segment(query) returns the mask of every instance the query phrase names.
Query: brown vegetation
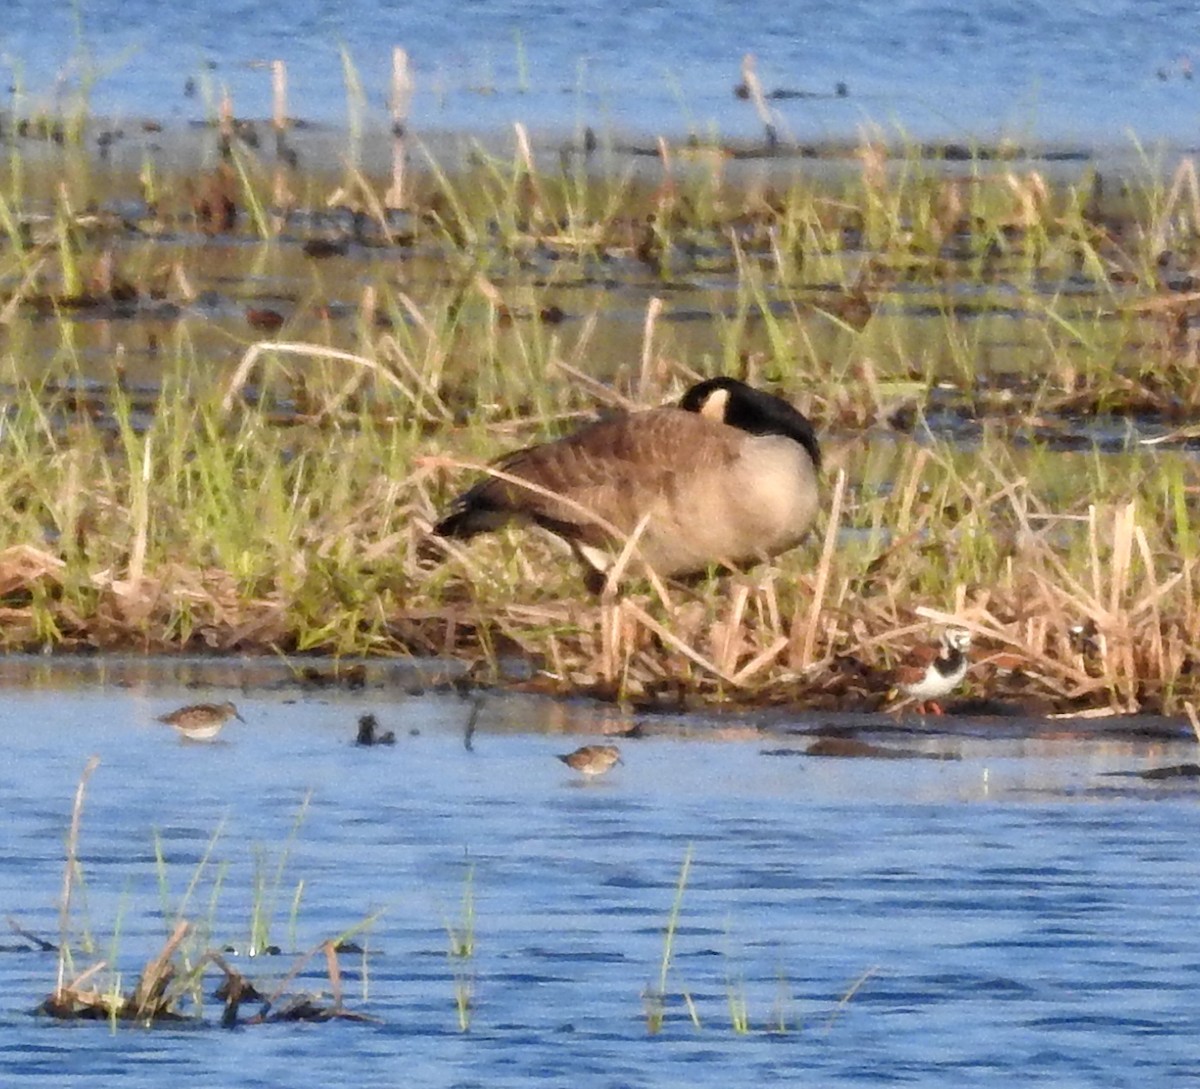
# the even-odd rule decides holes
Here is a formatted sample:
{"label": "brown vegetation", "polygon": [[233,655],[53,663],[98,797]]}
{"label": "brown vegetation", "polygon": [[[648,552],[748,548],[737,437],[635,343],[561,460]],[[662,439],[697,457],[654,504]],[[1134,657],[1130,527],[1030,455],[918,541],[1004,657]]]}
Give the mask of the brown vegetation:
{"label": "brown vegetation", "polygon": [[[1026,707],[1179,711],[1199,697],[1195,447],[1200,393],[1191,268],[1200,249],[1200,198],[1190,162],[1165,186],[1152,174],[1105,196],[1093,171],[1054,181],[1010,162],[974,162],[967,173],[867,145],[857,167],[816,182],[798,170],[727,179],[725,159],[683,170],[662,152],[670,193],[575,161],[541,172],[522,141],[511,163],[480,155],[453,174],[435,162],[407,184],[403,211],[383,209],[380,182],[350,172],[333,186],[291,177],[287,206],[272,204],[273,170],[240,146],[194,193],[139,177],[140,217],[117,176],[106,193],[68,169],[70,149],[42,156],[41,170],[62,172],[51,208],[39,205],[15,175],[0,177],[9,245],[1,256],[5,446],[1,449],[0,640],[7,649],[260,651],[467,656],[491,683],[514,655],[536,667],[529,686],[674,705],[697,698],[844,707],[884,705],[886,672],[909,637],[952,621],[971,630],[979,650],[967,691]],[[580,594],[568,566],[528,538],[430,548],[426,528],[466,473],[511,447],[560,433],[596,410],[656,405],[708,373],[733,373],[788,396],[817,423],[831,455],[825,521],[810,545],[747,573],[596,600]]]}

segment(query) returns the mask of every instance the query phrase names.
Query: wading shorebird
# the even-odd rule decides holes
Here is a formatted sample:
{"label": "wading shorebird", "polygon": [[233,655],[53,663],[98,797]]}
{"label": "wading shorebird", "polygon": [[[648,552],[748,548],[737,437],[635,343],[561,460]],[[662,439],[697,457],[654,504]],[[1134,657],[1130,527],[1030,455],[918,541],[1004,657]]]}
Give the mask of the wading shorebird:
{"label": "wading shorebird", "polygon": [[950,628],[943,631],[939,645],[924,644],[913,649],[902,661],[893,674],[894,687],[909,699],[916,701],[918,712],[925,713],[927,708],[937,715],[944,713],[937,700],[947,695],[962,682],[970,664],[968,654],[972,639],[970,632],[960,628]]}
{"label": "wading shorebird", "polygon": [[215,738],[230,718],[236,718],[240,721],[245,721],[233,703],[228,701],[218,704],[205,703],[185,706],[169,713],[159,716],[157,720],[172,726],[184,738],[191,741],[209,741]]}
{"label": "wading shorebird", "polygon": [[588,777],[594,777],[607,773],[616,763],[622,763],[619,749],[615,746],[605,745],[588,745],[567,754],[556,755],[558,759],[573,769]]}
{"label": "wading shorebird", "polygon": [[788,401],[723,376],[692,386],[677,405],[604,418],[560,439],[517,450],[496,462],[496,475],[486,476],[451,502],[448,513],[432,529],[437,536],[466,540],[514,521],[536,524],[568,545],[582,565],[589,590],[601,590],[628,537],[637,534],[634,573],[647,566],[663,578],[696,575],[717,564],[747,566],[795,547],[804,537],[818,514],[820,449],[813,427]]}

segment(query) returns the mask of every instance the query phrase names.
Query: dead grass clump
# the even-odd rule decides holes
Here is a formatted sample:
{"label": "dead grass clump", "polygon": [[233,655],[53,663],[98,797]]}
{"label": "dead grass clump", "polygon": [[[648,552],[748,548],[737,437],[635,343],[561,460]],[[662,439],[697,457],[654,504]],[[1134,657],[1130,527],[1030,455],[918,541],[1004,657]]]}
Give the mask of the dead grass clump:
{"label": "dead grass clump", "polygon": [[[53,991],[37,1006],[36,1013],[61,1020],[100,1020],[144,1025],[201,1020],[199,995],[208,969],[215,968],[225,977],[217,995],[224,1004],[221,1026],[289,1021],[371,1020],[367,1016],[346,1009],[339,951],[364,952],[344,938],[324,941],[297,960],[266,997],[257,986],[230,965],[221,952],[208,946],[209,930],[177,915],[162,947],[143,966],[132,989],[123,989],[122,975],[102,959],[77,972],[71,929],[74,894],[82,876],[78,850],[86,785],[100,762],[92,756],[81,777],[74,800],[60,902],[60,932],[58,946],[33,936],[10,920],[13,929],[45,951],[57,953],[57,979]],[[314,956],[323,955],[331,998],[292,990],[293,985]],[[261,1005],[250,1017],[240,1017],[241,1006],[250,1001]],[[185,904],[204,868],[203,861],[184,898]],[[203,946],[192,940],[203,933]],[[256,916],[265,905],[255,904]],[[271,891],[258,889],[259,897]],[[99,978],[108,985],[96,986]]]}

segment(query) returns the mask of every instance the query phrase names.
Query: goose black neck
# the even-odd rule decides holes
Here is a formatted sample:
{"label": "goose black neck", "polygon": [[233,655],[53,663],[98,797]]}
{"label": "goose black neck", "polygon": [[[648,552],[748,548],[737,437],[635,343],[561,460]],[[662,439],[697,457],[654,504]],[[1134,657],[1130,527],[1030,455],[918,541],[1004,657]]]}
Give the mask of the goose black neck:
{"label": "goose black neck", "polygon": [[749,386],[738,380],[727,377],[717,377],[694,385],[685,394],[679,405],[686,411],[699,412],[711,396],[723,390],[727,395],[723,418],[726,424],[753,435],[780,435],[796,441],[808,452],[816,468],[820,468],[821,458],[820,447],[811,423],[808,419],[784,399]]}

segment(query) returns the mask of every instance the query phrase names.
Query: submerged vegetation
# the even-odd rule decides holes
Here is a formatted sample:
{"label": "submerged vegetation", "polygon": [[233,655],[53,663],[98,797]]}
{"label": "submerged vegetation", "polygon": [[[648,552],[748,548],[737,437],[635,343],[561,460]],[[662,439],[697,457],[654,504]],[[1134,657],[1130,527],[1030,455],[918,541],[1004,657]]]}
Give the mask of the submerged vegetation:
{"label": "submerged vegetation", "polygon": [[[525,985],[531,1007],[545,978],[512,971],[512,958],[530,951],[509,947],[494,951],[483,968],[477,967],[476,865],[464,864],[458,917],[444,919],[448,965],[431,973],[428,964],[439,957],[436,927],[422,928],[410,905],[421,881],[391,886],[397,903],[378,910],[298,953],[299,914],[306,878],[296,879],[287,936],[282,947],[271,942],[264,927],[287,874],[294,840],[310,804],[305,797],[270,881],[261,880],[262,859],[255,860],[249,904],[241,903],[240,877],[248,872],[231,858],[239,839],[222,821],[205,844],[186,835],[155,836],[152,875],[144,851],[132,841],[114,853],[109,838],[84,835],[84,796],[101,760],[92,756],[76,788],[67,834],[55,942],[8,918],[9,927],[26,945],[4,947],[4,953],[34,954],[53,969],[53,987],[32,1013],[59,1021],[100,1021],[116,1027],[190,1026],[229,1029],[282,1023],[343,1021],[394,1025],[397,993],[409,1000],[403,1031],[413,1032],[414,1019],[434,1010],[462,1034],[472,1031],[478,974],[485,990]],[[705,1028],[700,1011],[729,1006],[731,1032],[801,1033],[823,1022],[827,1030],[867,976],[829,1007],[832,996],[820,997],[807,1011],[807,1021],[789,1019],[784,1009],[792,1004],[783,977],[775,1012],[752,1020],[745,979],[729,980],[724,997],[711,974],[700,970],[696,996],[686,988],[676,963],[677,945],[693,956],[705,933],[688,928],[683,904],[693,863],[692,846],[685,851],[665,927],[657,980],[641,992],[646,1034],[654,1037],[687,1022],[695,1032]],[[543,901],[537,958],[563,958],[586,931],[549,925],[562,905]],[[637,942],[645,921],[633,894],[624,912],[598,910],[595,925],[619,930],[619,940]],[[377,925],[385,916],[423,937],[402,952],[379,937]],[[522,1031],[516,1023],[492,1020],[484,1036]],[[631,1014],[638,1001],[635,979],[622,992]],[[355,993],[364,1006],[374,998],[377,1012],[364,1012],[347,1005]],[[123,887],[111,918],[100,917],[110,907],[113,883]],[[707,1028],[723,1031],[722,1018],[710,1015]],[[152,953],[143,962],[137,950],[148,943]],[[446,988],[430,1001],[425,987]],[[377,874],[372,887],[390,888]],[[157,907],[151,888],[158,884]]]}
{"label": "submerged vegetation", "polygon": [[[449,161],[410,143],[403,177],[311,167],[301,135],[278,128],[275,155],[228,116],[196,171],[172,164],[149,133],[123,135],[123,156],[97,156],[98,123],[80,123],[71,139],[8,124],[0,164],[0,496],[0,645],[12,649],[458,655],[473,660],[477,680],[497,682],[514,656],[536,665],[530,684],[659,704],[698,698],[878,707],[887,699],[886,671],[905,644],[945,622],[968,627],[982,649],[968,681],[972,693],[1062,711],[1179,711],[1200,698],[1196,445],[1200,436],[1194,267],[1200,243],[1200,190],[1192,163],[1144,162],[1117,183],[1093,167],[980,156],[952,163],[866,137],[852,158],[741,160],[720,149],[661,147],[658,160],[622,156],[591,141],[539,158],[519,128],[510,157],[475,147]],[[573,569],[530,534],[460,545],[428,541],[428,524],[469,471],[510,448],[563,432],[599,410],[657,405],[711,374],[735,374],[786,396],[815,421],[828,453],[826,516],[808,545],[745,574],[597,599],[584,594]]]}
{"label": "submerged vegetation", "polygon": [[[112,921],[113,939],[107,955],[98,958],[91,919],[86,915],[85,879],[79,849],[85,789],[100,760],[92,756],[77,787],[66,848],[66,860],[59,906],[59,941],[57,945],[30,934],[10,919],[10,926],[44,952],[57,954],[56,983],[36,1012],[60,1020],[99,1020],[147,1025],[202,1020],[206,983],[215,973],[223,978],[214,995],[222,1004],[221,1027],[279,1022],[369,1019],[344,1007],[344,986],[339,954],[358,952],[366,960],[366,951],[351,939],[376,921],[373,915],[295,959],[286,972],[276,971],[272,963],[280,954],[279,948],[265,943],[264,900],[273,899],[286,868],[286,847],[269,889],[255,880],[249,946],[222,945],[214,933],[225,868],[213,858],[220,833],[214,836],[176,905],[169,895],[171,872],[160,840],[156,840],[157,877],[162,895],[162,918],[168,937],[144,965],[129,988],[120,967],[122,917]],[[298,979],[313,985],[304,972],[315,957],[324,959],[330,996],[296,989]],[[257,985],[235,965],[243,953],[261,974]],[[201,908],[192,901],[208,890],[207,917],[200,917]],[[241,1013],[242,1006],[254,1003],[258,1010],[248,1016]],[[300,883],[293,906],[293,930],[300,892]],[[79,960],[91,962],[81,970]]]}

